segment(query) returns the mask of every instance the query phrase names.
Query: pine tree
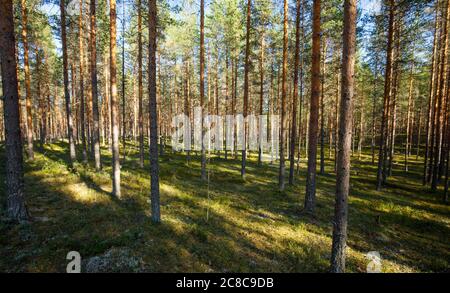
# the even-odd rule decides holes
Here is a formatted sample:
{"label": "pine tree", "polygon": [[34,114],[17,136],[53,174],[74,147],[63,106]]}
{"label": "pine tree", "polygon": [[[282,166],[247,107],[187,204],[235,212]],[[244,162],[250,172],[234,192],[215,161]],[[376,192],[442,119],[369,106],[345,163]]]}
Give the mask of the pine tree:
{"label": "pine tree", "polygon": [[11,0],[0,1],[0,30],[0,48],[1,74],[3,82],[3,94],[5,133],[6,181],[7,207],[7,216],[12,219],[18,221],[25,221],[29,219],[28,211],[25,202],[22,145],[19,116],[19,104],[16,57],[16,53],[13,16],[13,5]]}
{"label": "pine tree", "polygon": [[348,198],[350,186],[350,167],[352,132],[352,106],[354,94],[354,75],[356,36],[356,16],[357,12],[356,5],[356,0],[344,0],[344,26],[343,39],[342,66],[341,70],[342,80],[342,84],[340,108],[338,149],[336,183],[336,193],[335,214],[333,224],[333,234],[331,264],[331,271],[337,273],[345,272],[345,254],[347,234],[348,202]]}
{"label": "pine tree", "polygon": [[112,156],[113,178],[113,189],[112,194],[119,199],[121,197],[120,176],[120,163],[119,140],[119,116],[117,96],[117,84],[116,43],[116,0],[110,0],[110,73],[110,86],[111,118],[112,140]]}
{"label": "pine tree", "polygon": [[316,192],[316,175],[318,131],[319,105],[319,100],[321,92],[321,72],[320,68],[321,52],[321,35],[321,19],[320,15],[321,11],[321,0],[314,0],[313,5],[313,38],[312,55],[311,78],[311,95],[310,108],[309,127],[308,150],[308,165],[306,183],[305,207],[305,212],[312,214],[314,213]]}
{"label": "pine tree", "polygon": [[156,29],[157,25],[157,9],[156,0],[150,0],[148,6],[149,16],[148,20],[149,34],[149,82],[148,86],[150,106],[149,110],[150,118],[150,164],[151,186],[151,202],[152,220],[157,223],[161,221],[160,210],[159,174],[158,151],[158,145],[157,136],[158,132],[157,117],[156,88],[156,41],[157,33]]}

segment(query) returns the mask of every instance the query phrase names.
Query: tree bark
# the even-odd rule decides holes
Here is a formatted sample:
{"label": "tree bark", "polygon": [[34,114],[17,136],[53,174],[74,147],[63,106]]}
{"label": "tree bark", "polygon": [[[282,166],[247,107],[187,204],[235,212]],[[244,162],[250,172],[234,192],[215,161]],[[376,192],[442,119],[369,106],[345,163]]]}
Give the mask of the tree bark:
{"label": "tree bark", "polygon": [[123,11],[122,18],[122,136],[123,154],[123,158],[125,161],[126,153],[126,101],[125,97],[126,91],[126,86],[125,65],[125,17],[126,19],[125,10],[125,2],[122,2],[122,13]]}
{"label": "tree bark", "polygon": [[287,137],[288,132],[287,129],[287,85],[286,79],[287,75],[287,61],[288,39],[288,1],[284,0],[284,22],[283,26],[284,30],[283,47],[282,88],[281,114],[280,144],[280,150],[279,183],[279,187],[280,191],[284,191],[285,187],[285,140]]}
{"label": "tree bark", "polygon": [[247,0],[247,7],[246,30],[246,45],[245,54],[244,77],[244,98],[243,105],[244,127],[244,136],[243,143],[244,143],[242,151],[241,176],[243,178],[245,178],[246,172],[246,160],[247,154],[246,150],[247,146],[247,123],[246,121],[248,113],[249,86],[249,70],[250,40],[251,18],[251,0]]}
{"label": "tree bark", "polygon": [[437,10],[441,11],[439,23],[439,33],[437,39],[437,49],[435,58],[436,62],[435,75],[433,89],[433,98],[431,106],[430,138],[429,155],[428,170],[427,174],[426,183],[431,183],[434,169],[433,164],[435,156],[435,147],[437,134],[436,129],[438,114],[437,116],[438,109],[439,91],[441,78],[440,78],[443,65],[441,61],[441,57],[445,53],[443,52],[444,46],[444,37],[443,30],[445,24],[444,17],[444,10],[445,6],[442,1],[437,4]]}
{"label": "tree bark", "polygon": [[119,116],[117,96],[117,70],[116,47],[116,0],[110,0],[110,86],[111,118],[112,140],[112,157],[113,179],[113,188],[112,193],[114,197],[121,198],[120,175],[120,163],[119,140]]}
{"label": "tree bark", "polygon": [[318,129],[319,107],[319,102],[321,91],[320,87],[321,83],[321,72],[320,68],[321,52],[321,46],[320,42],[321,34],[321,0],[314,0],[313,5],[313,46],[312,44],[311,89],[310,114],[309,121],[308,156],[308,163],[306,183],[305,208],[305,212],[310,213],[314,213],[316,193],[316,177],[317,155]]}
{"label": "tree bark", "polygon": [[396,34],[395,32],[396,46],[394,56],[393,80],[392,84],[391,93],[391,97],[392,103],[391,108],[389,111],[388,119],[391,119],[390,125],[390,129],[388,141],[388,157],[387,172],[385,175],[384,180],[386,180],[386,176],[392,176],[393,163],[395,152],[395,144],[397,124],[397,101],[399,93],[401,78],[400,58],[401,54],[400,39],[401,35],[400,22],[399,19],[396,23]]}
{"label": "tree bark", "polygon": [[323,36],[323,43],[322,66],[321,86],[320,105],[320,119],[321,123],[320,130],[320,175],[324,175],[325,173],[325,152],[324,148],[325,132],[325,116],[324,111],[325,113],[324,96],[325,75],[326,73],[326,61],[325,63],[327,48],[327,41],[325,36]]}
{"label": "tree bark", "polygon": [[[188,126],[189,131],[191,129],[190,124],[191,126],[190,117],[190,87],[190,59],[186,58],[184,63],[185,69],[185,77],[184,84],[185,82],[184,91],[184,99],[185,97],[184,106],[184,113],[188,118],[187,122],[189,123],[189,128]],[[190,160],[190,149],[186,149],[186,157],[187,163],[189,166]],[[191,141],[186,141],[186,137],[185,139],[185,143],[186,145],[186,142],[189,147],[191,145]]]}
{"label": "tree bark", "polygon": [[29,63],[29,57],[28,34],[28,13],[27,4],[26,0],[21,0],[22,20],[22,39],[24,50],[24,64],[25,86],[26,97],[27,135],[27,152],[29,160],[34,160],[33,139],[33,115],[32,106],[31,87],[31,83]]}
{"label": "tree bark", "polygon": [[443,120],[443,110],[445,88],[445,84],[449,75],[447,71],[448,48],[449,44],[448,37],[448,30],[450,15],[450,3],[446,3],[445,10],[442,45],[443,43],[443,51],[441,56],[441,60],[440,81],[437,98],[436,119],[436,131],[435,129],[436,142],[434,148],[434,160],[432,181],[431,188],[432,191],[436,191],[438,183],[438,175],[441,162],[442,163],[441,159],[442,145],[443,135],[442,130],[444,121]]}
{"label": "tree bark", "polygon": [[98,172],[101,168],[100,140],[99,110],[98,100],[97,67],[97,60],[96,37],[96,0],[90,0],[90,35],[91,57],[91,80],[92,102],[93,131],[92,136],[92,140],[94,152],[94,157],[95,167]]}
{"label": "tree bark", "polygon": [[290,156],[289,184],[290,185],[294,184],[295,151],[295,147],[297,142],[297,118],[298,96],[299,67],[300,59],[300,24],[301,12],[303,8],[302,5],[301,0],[297,0],[296,6],[296,37],[295,44],[294,67],[294,75],[293,90],[292,113],[292,124],[291,133]]}
{"label": "tree bark", "polygon": [[204,118],[205,114],[204,107],[205,92],[204,94],[205,86],[204,74],[205,70],[204,57],[205,53],[204,42],[204,0],[201,0],[200,11],[200,103],[202,113],[201,122],[202,135],[201,142],[201,180],[207,180],[206,167],[206,155],[204,141],[203,137],[205,133],[203,128],[204,128]]}
{"label": "tree bark", "polygon": [[83,42],[84,44],[83,37],[84,33],[83,32],[83,0],[80,0],[79,30],[79,67],[80,75],[79,73],[80,93],[80,117],[82,146],[83,163],[87,163],[88,159],[87,154],[86,134],[85,127],[86,129],[85,108],[84,85],[84,49]]}
{"label": "tree bark", "polygon": [[386,64],[385,76],[384,97],[383,113],[382,117],[381,128],[381,136],[379,144],[379,154],[377,176],[377,184],[376,189],[381,190],[383,183],[383,168],[384,163],[385,165],[386,155],[387,121],[388,117],[390,100],[391,88],[392,65],[393,55],[393,45],[395,6],[394,0],[389,0],[389,24],[387,45]]}
{"label": "tree bark", "polygon": [[356,32],[356,16],[357,12],[356,5],[356,0],[345,0],[344,5],[344,21],[342,71],[342,85],[340,109],[339,134],[339,148],[337,162],[336,187],[336,195],[335,214],[333,224],[333,234],[331,264],[331,271],[337,273],[345,272],[345,254],[347,234],[348,202],[348,198],[350,186],[350,158],[351,160],[350,148],[352,133],[352,107],[354,92],[354,75]]}
{"label": "tree bark", "polygon": [[376,57],[375,70],[373,86],[372,101],[372,122],[371,133],[372,137],[371,142],[372,164],[373,166],[375,163],[375,157],[376,137],[376,126],[375,124],[376,120],[375,115],[376,117],[376,103],[378,84],[378,57]]}
{"label": "tree bark", "polygon": [[69,145],[69,155],[71,168],[73,166],[73,162],[76,161],[76,154],[74,138],[73,133],[73,122],[71,110],[71,105],[69,88],[68,67],[67,47],[66,24],[65,1],[60,1],[61,25],[62,51],[63,49],[63,65],[64,87],[65,101],[66,117],[67,129]]}
{"label": "tree bark", "polygon": [[411,140],[410,142],[411,128],[411,122],[410,124],[411,116],[411,108],[413,95],[414,85],[414,75],[413,77],[414,71],[414,61],[412,61],[410,76],[409,92],[408,96],[407,121],[406,133],[405,154],[405,170],[407,173],[408,169],[408,160],[410,153],[410,148]]}
{"label": "tree bark", "polygon": [[142,63],[142,50],[143,52],[142,45],[142,0],[137,0],[138,10],[138,111],[139,145],[139,163],[141,168],[145,167],[144,166],[144,137],[143,116],[143,86]]}
{"label": "tree bark", "polygon": [[[261,37],[261,46],[260,51],[261,49],[260,58],[260,92],[259,111],[259,115],[262,116],[263,114],[264,91],[264,72],[265,42],[265,37],[264,32],[263,30]],[[258,165],[262,165],[262,142],[260,139],[259,143],[258,152]]]}
{"label": "tree bark", "polygon": [[[358,144],[358,160],[361,161],[362,155],[362,149],[364,141],[364,125],[365,117],[364,112],[365,106],[364,102],[365,98],[364,93],[364,89],[361,89],[361,100],[360,119],[359,131]],[[365,84],[363,80],[361,84]]]}
{"label": "tree bark", "polygon": [[150,155],[151,189],[151,202],[152,220],[157,223],[161,221],[160,210],[159,168],[158,155],[158,130],[157,111],[156,88],[156,41],[157,33],[156,29],[157,25],[157,9],[156,0],[149,0],[149,18],[148,22],[149,26],[149,86],[148,84],[150,106],[149,110],[150,116]]}
{"label": "tree bark", "polygon": [[22,145],[19,115],[19,103],[18,86],[15,41],[13,15],[13,5],[11,0],[0,1],[0,30],[0,46],[1,72],[3,83],[3,96],[5,132],[6,182],[7,208],[7,216],[16,221],[26,221],[29,217],[28,211],[25,202]]}
{"label": "tree bark", "polygon": [[300,101],[299,112],[298,143],[297,167],[297,174],[300,170],[300,165],[302,150],[302,146],[303,140],[302,142],[303,130],[303,117],[304,93],[303,95],[304,87],[304,80],[303,76],[304,68],[304,44],[303,46],[305,35],[304,20],[305,0],[301,0],[301,12],[300,16],[301,22],[301,43],[302,43],[301,47],[300,70],[300,74],[299,78],[300,84]]}
{"label": "tree bark", "polygon": [[435,11],[436,9],[435,18],[434,37],[433,46],[433,50],[431,64],[431,75],[429,87],[428,106],[427,118],[426,125],[426,139],[425,144],[424,165],[422,183],[424,185],[426,185],[428,181],[429,168],[428,161],[430,153],[429,147],[431,138],[431,129],[433,108],[434,94],[435,90],[436,70],[437,66],[438,42],[437,44],[438,38],[439,22],[438,17],[439,5],[439,0],[436,0]]}

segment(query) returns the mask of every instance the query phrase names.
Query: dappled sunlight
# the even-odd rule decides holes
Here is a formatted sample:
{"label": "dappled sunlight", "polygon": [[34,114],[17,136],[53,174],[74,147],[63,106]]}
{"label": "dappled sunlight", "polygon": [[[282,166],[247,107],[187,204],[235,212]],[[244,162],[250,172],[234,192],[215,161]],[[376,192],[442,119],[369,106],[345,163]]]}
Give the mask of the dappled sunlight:
{"label": "dappled sunlight", "polygon": [[[304,192],[304,166],[295,178],[296,186],[287,188],[285,192],[278,192],[276,166],[257,166],[257,156],[250,156],[248,174],[244,182],[239,176],[239,160],[211,158],[208,164],[210,182],[201,182],[199,158],[193,155],[188,167],[184,154],[168,154],[162,157],[160,163],[161,172],[160,181],[162,221],[161,225],[152,225],[150,217],[150,176],[148,165],[143,170],[137,167],[138,152],[130,144],[128,157],[122,166],[122,200],[111,196],[111,167],[105,163],[102,171],[97,172],[89,165],[76,164],[73,170],[68,167],[65,152],[66,143],[45,146],[45,152],[36,154],[37,161],[28,164],[25,178],[28,187],[30,211],[41,220],[33,223],[35,238],[28,246],[22,246],[12,230],[3,230],[22,253],[27,254],[42,239],[51,238],[34,258],[48,265],[44,268],[31,265],[25,270],[34,271],[50,270],[62,271],[65,259],[54,259],[54,251],[77,250],[85,256],[99,255],[112,247],[128,247],[145,260],[148,271],[174,272],[186,271],[197,272],[227,271],[254,272],[286,272],[327,271],[330,254],[335,185],[332,173],[318,177],[317,202],[317,215],[315,220],[301,214]],[[368,251],[378,250],[383,257],[383,272],[412,272],[424,270],[440,270],[447,265],[448,243],[444,236],[448,233],[450,219],[448,207],[427,196],[421,186],[409,185],[407,190],[399,178],[389,190],[375,191],[371,183],[364,180],[369,171],[365,162],[355,161],[350,199],[348,253],[348,270],[355,272],[364,272],[367,261],[365,256]],[[434,249],[430,256],[420,262],[421,250],[424,245]],[[110,151],[102,150],[104,162],[110,162]],[[15,260],[6,258],[9,267],[14,268]],[[332,165],[327,165],[327,172],[332,172]],[[5,256],[6,250],[0,250],[0,256]],[[382,224],[375,224],[379,215]]]}
{"label": "dappled sunlight", "polygon": [[163,183],[161,184],[160,185],[160,190],[164,193],[170,196],[179,196],[184,197],[182,196],[186,196],[189,194],[185,191],[183,191],[183,192],[174,186]]}
{"label": "dappled sunlight", "polygon": [[103,194],[100,194],[94,190],[90,189],[85,183],[82,182],[74,184],[65,185],[62,190],[72,197],[76,201],[88,204],[97,203],[107,203],[111,201],[109,197]]}

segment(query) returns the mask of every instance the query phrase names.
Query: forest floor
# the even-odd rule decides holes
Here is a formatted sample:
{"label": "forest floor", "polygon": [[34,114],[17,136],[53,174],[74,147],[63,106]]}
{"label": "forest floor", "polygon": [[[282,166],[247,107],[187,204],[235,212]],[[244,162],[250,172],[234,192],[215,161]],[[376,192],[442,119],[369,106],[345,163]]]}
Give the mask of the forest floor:
{"label": "forest floor", "polygon": [[[149,208],[150,173],[148,159],[143,170],[138,167],[138,151],[135,146],[127,145],[127,155],[122,167],[122,199],[111,198],[111,157],[107,148],[102,149],[103,170],[97,173],[93,167],[76,164],[73,170],[68,168],[67,143],[60,142],[36,148],[36,160],[25,164],[25,186],[27,202],[33,221],[17,225],[8,222],[3,215],[0,224],[0,272],[65,272],[68,261],[65,257],[70,250],[79,252],[88,271],[205,272],[326,272],[329,268],[334,200],[335,178],[332,161],[327,160],[326,175],[318,176],[316,216],[312,218],[300,213],[303,204],[305,184],[305,162],[301,163],[300,173],[296,175],[296,185],[283,192],[278,191],[278,164],[265,164],[259,167],[254,156],[250,158],[245,182],[240,177],[240,160],[225,159],[212,156],[209,163],[209,184],[201,181],[199,158],[193,155],[188,165],[185,154],[174,154],[168,149],[160,159],[161,199],[162,224],[153,224],[150,219]],[[410,172],[403,172],[403,157],[399,154],[387,187],[380,192],[375,191],[376,168],[367,153],[360,159],[353,157],[349,221],[347,271],[352,272],[366,272],[368,251],[377,251],[381,254],[383,272],[449,272],[450,252],[450,206],[442,204],[442,192],[432,193],[421,184],[422,159],[411,158]],[[0,201],[5,203],[4,180],[4,168],[0,170]],[[4,148],[0,146],[0,166],[5,165]]]}

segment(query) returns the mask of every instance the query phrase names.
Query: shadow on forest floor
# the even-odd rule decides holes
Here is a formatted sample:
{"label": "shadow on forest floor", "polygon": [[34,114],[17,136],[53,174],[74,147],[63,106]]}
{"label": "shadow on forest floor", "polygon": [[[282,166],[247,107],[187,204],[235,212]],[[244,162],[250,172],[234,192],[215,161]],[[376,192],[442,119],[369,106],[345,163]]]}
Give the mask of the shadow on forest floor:
{"label": "shadow on forest floor", "polygon": [[[64,272],[67,264],[66,255],[71,250],[79,251],[83,259],[103,254],[112,248],[127,248],[142,261],[141,271],[157,272],[327,272],[329,262],[335,185],[332,160],[327,160],[326,175],[318,177],[316,216],[312,220],[300,213],[304,197],[304,163],[296,177],[296,185],[283,192],[278,191],[278,165],[257,165],[256,156],[250,156],[246,181],[240,178],[240,161],[221,158],[211,154],[208,166],[210,183],[200,181],[200,159],[192,153],[189,164],[184,154],[173,154],[168,148],[160,160],[162,224],[155,225],[151,222],[149,212],[150,173],[148,159],[143,170],[138,167],[138,150],[132,142],[127,144],[127,156],[122,162],[122,199],[111,197],[111,157],[108,148],[102,148],[103,171],[96,172],[92,165],[75,164],[74,169],[69,169],[66,142],[57,142],[37,149],[36,160],[25,164],[25,177],[27,201],[30,212],[37,220],[28,224],[12,225],[5,221],[0,221],[0,271],[51,272]],[[380,192],[375,191],[375,168],[364,154],[361,159],[353,158],[350,206],[347,267],[350,272],[365,272],[367,262],[365,256],[368,251],[379,251],[383,259],[383,270],[387,272],[448,271],[450,256],[450,208],[440,203],[441,193],[431,193],[420,184],[421,161],[411,160],[409,173],[402,172],[400,156],[388,186]],[[5,203],[4,186],[0,186],[0,198]],[[0,160],[4,166],[4,151],[0,146]],[[0,178],[4,178],[3,169]]]}

